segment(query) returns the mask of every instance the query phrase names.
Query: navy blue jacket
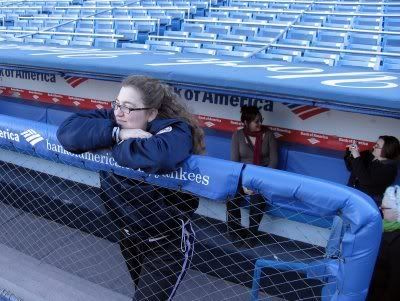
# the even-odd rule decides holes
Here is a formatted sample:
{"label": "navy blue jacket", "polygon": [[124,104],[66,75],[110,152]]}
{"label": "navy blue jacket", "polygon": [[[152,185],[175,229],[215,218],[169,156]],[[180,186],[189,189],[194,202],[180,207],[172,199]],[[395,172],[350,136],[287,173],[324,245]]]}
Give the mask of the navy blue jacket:
{"label": "navy blue jacket", "polygon": [[[61,124],[57,132],[58,139],[65,149],[74,153],[79,153],[104,148],[112,148],[112,155],[119,165],[135,169],[140,169],[149,173],[166,173],[176,170],[183,161],[189,157],[192,151],[192,138],[190,126],[182,121],[175,119],[156,119],[148,124],[147,131],[154,135],[150,138],[141,138],[129,139],[118,144],[113,141],[112,136],[113,129],[117,124],[112,110],[96,110],[72,115]],[[102,190],[101,197],[108,212],[120,228],[128,228],[136,235],[146,238],[174,233],[180,227],[181,219],[187,220],[196,209],[198,205],[198,198],[191,195],[158,187],[136,180],[130,179],[110,173],[100,172]]]}
{"label": "navy blue jacket", "polygon": [[[112,131],[116,124],[113,111],[103,109],[74,114],[65,120],[60,126],[57,132],[57,138],[66,150],[75,153],[80,153],[92,150],[112,147],[112,153],[113,157],[119,165],[135,169],[139,168],[148,173],[166,173],[176,170],[180,164],[190,156],[193,148],[191,130],[188,124],[182,121],[175,119],[156,119],[149,123],[146,130],[154,135],[150,138],[141,138],[129,139],[119,144],[115,143],[112,138]],[[158,134],[162,130],[169,127],[173,128],[170,131]]]}

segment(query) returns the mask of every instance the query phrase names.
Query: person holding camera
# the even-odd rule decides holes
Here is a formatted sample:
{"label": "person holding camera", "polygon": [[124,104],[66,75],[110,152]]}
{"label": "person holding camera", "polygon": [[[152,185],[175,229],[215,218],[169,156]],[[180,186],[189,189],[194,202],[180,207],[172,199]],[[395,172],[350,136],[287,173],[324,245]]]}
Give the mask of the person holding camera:
{"label": "person holding camera", "polygon": [[387,187],[393,184],[397,176],[398,168],[398,160],[400,153],[400,145],[399,141],[396,137],[383,135],[384,136],[380,136],[373,147],[372,151],[366,151],[360,152],[356,143],[349,145],[344,158],[347,169],[351,172],[347,185],[353,187],[371,196],[379,207],[384,193]]}

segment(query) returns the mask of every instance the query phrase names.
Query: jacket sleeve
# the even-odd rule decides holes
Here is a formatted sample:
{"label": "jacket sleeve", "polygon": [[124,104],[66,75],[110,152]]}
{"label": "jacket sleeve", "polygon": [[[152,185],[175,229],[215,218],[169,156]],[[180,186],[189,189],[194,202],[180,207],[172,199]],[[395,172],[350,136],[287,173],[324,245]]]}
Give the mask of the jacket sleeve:
{"label": "jacket sleeve", "polygon": [[87,151],[110,147],[113,145],[112,132],[113,128],[116,124],[111,110],[97,110],[73,114],[60,125],[57,132],[57,137],[62,146],[67,150],[74,153],[82,153]]}
{"label": "jacket sleeve", "polygon": [[268,167],[273,168],[277,168],[278,164],[278,146],[277,141],[274,136],[272,132],[268,132],[270,133],[268,138],[269,140],[269,152],[270,160],[268,166]]}
{"label": "jacket sleeve", "polygon": [[395,174],[396,170],[391,170],[393,169],[390,165],[382,164],[366,164],[362,157],[354,158],[352,165],[353,165],[353,173],[359,180],[363,185],[375,185],[373,186],[381,185],[385,185],[393,179],[395,178]]}
{"label": "jacket sleeve", "polygon": [[113,147],[113,156],[117,163],[122,166],[134,169],[140,169],[148,173],[165,173],[176,170],[179,165],[191,155],[193,145],[190,127],[185,123],[181,122],[176,124],[171,125],[172,131],[153,135],[151,138],[135,138],[126,140],[118,144]]}
{"label": "jacket sleeve", "polygon": [[238,135],[238,131],[235,131],[232,136],[231,143],[231,160],[237,162],[241,161],[240,160],[239,143]]}

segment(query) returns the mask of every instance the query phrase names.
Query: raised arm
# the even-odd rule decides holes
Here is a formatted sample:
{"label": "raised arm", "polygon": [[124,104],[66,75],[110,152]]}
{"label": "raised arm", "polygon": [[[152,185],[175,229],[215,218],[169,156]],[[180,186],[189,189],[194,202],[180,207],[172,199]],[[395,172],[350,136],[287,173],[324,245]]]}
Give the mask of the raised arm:
{"label": "raised arm", "polygon": [[97,110],[73,114],[60,125],[57,134],[57,138],[64,148],[69,151],[75,153],[82,153],[87,151],[110,147],[113,145],[112,133],[113,129],[116,125],[113,115],[112,110],[103,110]]}
{"label": "raised arm", "polygon": [[156,134],[149,138],[135,138],[126,140],[114,146],[113,151],[113,157],[119,165],[135,169],[140,169],[148,173],[166,173],[176,170],[179,165],[191,155],[193,146],[192,141],[191,128],[185,123],[179,122],[171,126],[171,131]]}

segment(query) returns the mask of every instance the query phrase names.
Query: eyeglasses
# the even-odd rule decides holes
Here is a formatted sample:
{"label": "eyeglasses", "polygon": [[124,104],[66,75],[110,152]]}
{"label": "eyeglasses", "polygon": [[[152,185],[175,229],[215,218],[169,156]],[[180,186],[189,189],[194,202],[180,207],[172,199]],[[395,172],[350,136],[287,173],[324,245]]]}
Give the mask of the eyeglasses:
{"label": "eyeglasses", "polygon": [[117,101],[113,101],[112,104],[112,108],[115,110],[120,109],[124,114],[128,114],[133,111],[137,111],[148,110],[152,108],[129,108],[123,105],[120,105]]}
{"label": "eyeglasses", "polygon": [[262,124],[264,120],[264,119],[265,118],[261,117],[253,121],[256,123]]}

